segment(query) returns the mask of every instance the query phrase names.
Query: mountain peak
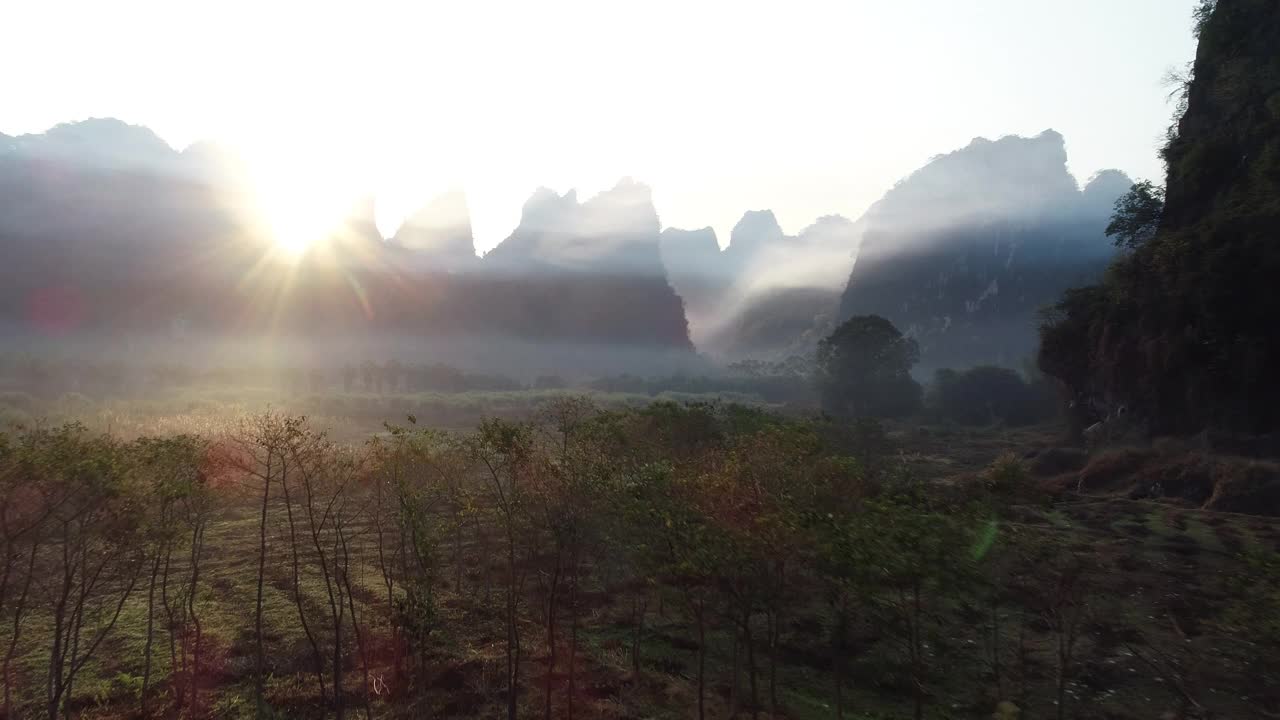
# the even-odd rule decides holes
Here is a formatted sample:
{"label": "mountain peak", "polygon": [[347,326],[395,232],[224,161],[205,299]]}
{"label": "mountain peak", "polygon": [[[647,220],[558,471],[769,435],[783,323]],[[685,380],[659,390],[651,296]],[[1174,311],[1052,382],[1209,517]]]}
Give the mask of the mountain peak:
{"label": "mountain peak", "polygon": [[405,219],[391,240],[393,244],[414,252],[416,256],[428,264],[450,270],[462,269],[476,261],[476,256],[468,207],[465,194],[460,191],[450,191],[434,197]]}
{"label": "mountain peak", "polygon": [[8,141],[12,149],[28,155],[107,170],[126,170],[145,169],[172,172],[178,169],[179,154],[148,127],[129,124],[114,118],[91,118],[86,120],[59,124],[42,133],[21,135]]}
{"label": "mountain peak", "polygon": [[1108,207],[1121,195],[1127,192],[1135,182],[1125,173],[1116,169],[1104,169],[1094,174],[1085,185],[1082,191],[1086,201],[1091,205],[1095,201],[1105,203]]}
{"label": "mountain peak", "polygon": [[860,219],[862,241],[841,304],[841,317],[870,313],[883,315],[919,341],[924,365],[1014,364],[1034,350],[1035,310],[1053,300],[1063,288],[1096,278],[1115,250],[1102,233],[1113,202],[1131,184],[1121,172],[1100,172],[1082,191],[1067,168],[1066,144],[1060,132],[1047,130],[1032,138],[1009,135],[993,141],[978,138],[964,148],[936,157],[896,185]]}
{"label": "mountain peak", "polygon": [[737,252],[750,252],[775,243],[785,237],[771,209],[747,211],[734,227],[731,233],[728,249]]}
{"label": "mountain peak", "polygon": [[533,265],[548,269],[581,271],[592,270],[651,276],[663,274],[658,248],[660,227],[648,185],[625,178],[612,188],[580,203],[574,189],[560,195],[545,187],[538,188],[525,204],[519,226],[501,243],[485,256],[488,267],[519,271]]}
{"label": "mountain peak", "polygon": [[662,231],[660,238],[660,251],[669,276],[684,274],[696,275],[717,274],[721,272],[719,261],[721,253],[716,234],[713,228],[708,226],[700,229],[688,230],[676,228],[667,228]]}
{"label": "mountain peak", "polygon": [[856,224],[848,218],[838,214],[827,215],[821,216],[808,226],[801,231],[800,235],[803,236],[813,233],[825,233],[835,231],[837,232],[851,230]]}

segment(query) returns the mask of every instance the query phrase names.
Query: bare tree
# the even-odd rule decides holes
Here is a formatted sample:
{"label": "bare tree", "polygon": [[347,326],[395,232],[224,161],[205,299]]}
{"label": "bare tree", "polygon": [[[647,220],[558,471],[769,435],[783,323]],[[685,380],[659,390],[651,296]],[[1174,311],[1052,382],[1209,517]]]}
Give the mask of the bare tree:
{"label": "bare tree", "polygon": [[44,471],[46,458],[41,451],[49,448],[40,440],[48,436],[43,430],[24,434],[14,445],[7,436],[0,436],[0,551],[3,555],[3,569],[0,573],[0,617],[9,633],[2,669],[4,687],[3,710],[4,717],[12,717],[12,685],[11,672],[30,605],[30,593],[35,576],[36,562],[44,542],[45,524],[51,515],[67,499],[66,488],[52,484]]}
{"label": "bare tree", "polygon": [[472,452],[483,473],[491,501],[496,511],[506,542],[505,598],[507,715],[509,720],[516,720],[517,716],[521,651],[518,616],[525,574],[518,558],[527,524],[526,507],[527,482],[533,462],[532,436],[527,426],[491,419],[481,424],[472,443]]}
{"label": "bare tree", "polygon": [[48,443],[45,462],[55,494],[61,497],[48,519],[47,539],[35,564],[36,584],[51,621],[47,635],[48,653],[46,692],[46,717],[56,720],[60,712],[70,718],[69,702],[76,678],[112,630],[137,583],[143,564],[143,554],[138,550],[136,514],[125,480],[129,458],[119,443],[106,437],[88,437],[81,427],[67,426],[45,436],[40,442]]}
{"label": "bare tree", "polygon": [[249,419],[229,438],[225,448],[224,464],[237,471],[245,482],[260,487],[259,535],[254,616],[255,676],[254,698],[258,716],[265,714],[265,679],[266,675],[263,624],[263,610],[265,575],[268,552],[268,522],[273,483],[284,479],[290,444],[301,431],[303,419],[286,417],[270,411]]}

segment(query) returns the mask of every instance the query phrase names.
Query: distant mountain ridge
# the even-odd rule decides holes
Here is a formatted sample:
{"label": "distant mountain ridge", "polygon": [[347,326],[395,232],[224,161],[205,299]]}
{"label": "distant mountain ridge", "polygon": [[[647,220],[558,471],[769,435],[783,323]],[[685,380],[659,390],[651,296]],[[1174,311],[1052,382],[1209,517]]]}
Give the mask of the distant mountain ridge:
{"label": "distant mountain ridge", "polygon": [[[566,212],[543,212],[546,193],[535,193],[523,223],[491,259],[476,257],[464,197],[448,195],[425,204],[387,241],[377,231],[372,197],[357,198],[332,236],[292,263],[270,260],[277,253],[270,229],[245,184],[239,163],[215,146],[201,144],[177,153],[149,130],[114,120],[98,119],[58,126],[47,133],[0,139],[0,241],[7,253],[0,273],[0,324],[14,332],[117,332],[164,333],[177,325],[199,333],[290,333],[308,335],[407,333],[420,336],[504,336],[549,342],[600,343],[654,347],[687,354],[692,351],[679,299],[666,281],[658,254],[659,226],[648,188],[629,181],[581,205],[561,200]],[[44,323],[50,303],[66,310],[55,324]],[[526,239],[535,252],[520,255]]]}
{"label": "distant mountain ridge", "polygon": [[728,246],[721,252],[712,228],[691,231],[669,228],[663,232],[661,249],[672,284],[684,299],[695,341],[699,348],[726,359],[753,358],[780,358],[810,352],[816,344],[815,334],[831,326],[842,285],[852,263],[857,244],[857,226],[838,214],[822,217],[793,237],[784,233],[771,210],[747,211],[733,229]]}
{"label": "distant mountain ridge", "polygon": [[1133,183],[1119,171],[1103,171],[1081,190],[1067,169],[1065,143],[1060,133],[1050,130],[1032,138],[1010,136],[994,141],[978,138],[963,149],[937,157],[890,190],[864,215],[862,243],[840,303],[840,317],[881,314],[920,343],[923,367],[962,367],[989,363],[1016,367],[1035,353],[1035,314],[1068,287],[1095,281],[1115,253],[1104,233],[1115,199]]}
{"label": "distant mountain ridge", "polygon": [[[498,334],[534,341],[650,345],[688,354],[694,347],[721,358],[778,358],[807,353],[842,317],[867,312],[881,313],[920,340],[927,362],[1015,364],[1030,353],[1033,312],[1063,286],[1094,279],[1113,251],[1101,232],[1115,198],[1131,184],[1121,172],[1105,171],[1080,190],[1066,169],[1065,143],[1053,130],[1032,138],[977,139],[966,148],[937,157],[890,190],[857,222],[832,214],[789,236],[769,209],[745,212],[722,251],[713,229],[662,229],[649,187],[629,179],[587,200],[541,188],[526,201],[517,228],[482,258],[476,254],[466,196],[455,192],[430,199],[405,219],[392,238],[382,238],[374,222],[374,198],[357,198],[331,238],[301,258],[295,271],[264,270],[263,258],[272,253],[271,231],[247,186],[243,162],[222,147],[201,143],[177,153],[149,130],[109,118],[57,126],[45,134],[0,137],[0,239],[12,260],[0,272],[0,321],[19,328],[30,324],[32,299],[54,291],[78,302],[77,328],[151,330],[175,324],[213,333],[264,330],[301,333],[386,332],[477,337]],[[288,291],[270,286],[288,276]]]}
{"label": "distant mountain ridge", "polygon": [[492,270],[527,272],[534,269],[558,272],[594,272],[665,277],[659,249],[661,227],[649,187],[625,177],[614,187],[580,203],[574,190],[559,195],[545,188],[538,189],[525,204],[519,225],[511,234],[484,256],[486,266]]}
{"label": "distant mountain ridge", "polygon": [[396,247],[411,251],[417,263],[427,266],[452,271],[462,271],[474,268],[478,259],[473,238],[470,216],[465,195],[457,190],[437,196],[419,208],[404,220],[389,242]]}

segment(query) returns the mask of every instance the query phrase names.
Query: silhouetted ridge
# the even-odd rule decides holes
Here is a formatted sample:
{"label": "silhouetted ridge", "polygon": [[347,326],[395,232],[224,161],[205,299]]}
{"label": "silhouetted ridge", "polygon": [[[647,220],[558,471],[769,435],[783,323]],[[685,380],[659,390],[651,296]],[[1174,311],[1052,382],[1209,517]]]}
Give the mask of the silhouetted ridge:
{"label": "silhouetted ridge", "polygon": [[597,272],[665,277],[659,250],[660,226],[649,187],[625,178],[612,188],[580,204],[572,190],[562,196],[544,188],[538,189],[524,205],[520,224],[511,235],[485,256],[485,265],[488,270],[526,272],[534,270],[565,272]]}
{"label": "silhouetted ridge", "polygon": [[[474,254],[465,202],[459,197],[438,199],[408,219],[391,243],[376,230],[373,197],[356,198],[341,223],[299,258],[284,258],[234,156],[213,145],[197,145],[177,154],[148,130],[112,120],[93,120],[0,142],[0,242],[7,256],[0,266],[0,324],[17,333],[167,334],[173,327],[213,336],[267,333],[304,337],[391,335],[526,339],[532,341],[657,347],[686,355],[691,349],[680,301],[666,281],[658,249],[659,224],[647,186],[627,180],[586,203],[542,190],[526,205],[524,220],[507,245],[482,262]],[[58,323],[43,322],[49,303],[61,309]]]}
{"label": "silhouetted ridge", "polygon": [[862,243],[840,305],[840,317],[875,314],[888,319],[919,342],[923,368],[985,364],[1018,365],[1035,351],[1034,313],[1067,287],[1097,278],[1114,251],[1103,232],[1115,198],[1132,183],[1119,171],[1105,171],[1081,192],[1067,169],[1063,136],[1050,129],[1031,139],[1011,136],[992,141],[979,138],[960,150],[937,157],[896,185],[862,218]]}
{"label": "silhouetted ridge", "polygon": [[857,246],[858,226],[838,214],[821,217],[794,237],[785,233],[771,210],[747,211],[733,229],[729,246],[721,252],[710,229],[687,231],[670,228],[663,232],[662,253],[672,284],[682,296],[696,344],[702,350],[726,359],[779,359],[812,351],[816,343],[815,328],[828,328]]}
{"label": "silhouetted ridge", "polygon": [[739,272],[751,263],[758,253],[788,240],[779,225],[772,210],[747,211],[734,227],[731,233],[730,242],[724,253],[725,261],[737,266]]}
{"label": "silhouetted ridge", "polygon": [[531,337],[597,337],[614,341],[639,342],[692,350],[683,305],[668,281],[660,253],[660,226],[649,187],[625,178],[612,188],[580,204],[574,191],[559,195],[542,187],[525,203],[520,224],[508,238],[484,256],[479,272],[499,290],[484,299],[486,313],[492,313],[503,331]]}
{"label": "silhouetted ridge", "polygon": [[660,253],[670,283],[683,300],[686,314],[690,321],[691,326],[715,312],[722,295],[732,280],[732,274],[722,261],[721,252],[714,229],[708,227],[697,230],[664,229],[660,237]]}
{"label": "silhouetted ridge", "polygon": [[179,154],[147,127],[130,125],[114,118],[94,118],[78,122],[59,124],[44,133],[24,135],[10,139],[11,150],[29,157],[65,161],[111,170],[146,170],[172,172],[179,170]]}

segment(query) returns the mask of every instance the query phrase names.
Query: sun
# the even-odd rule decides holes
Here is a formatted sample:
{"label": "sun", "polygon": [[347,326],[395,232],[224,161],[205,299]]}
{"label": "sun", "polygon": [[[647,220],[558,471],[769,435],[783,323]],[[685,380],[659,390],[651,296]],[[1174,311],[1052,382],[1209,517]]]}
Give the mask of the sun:
{"label": "sun", "polygon": [[350,192],[337,180],[343,173],[331,169],[317,171],[307,163],[283,161],[260,165],[253,174],[253,193],[264,227],[279,255],[291,261],[297,261],[314,250],[340,227],[350,206]]}
{"label": "sun", "polygon": [[262,193],[259,197],[269,232],[275,247],[288,259],[297,259],[302,257],[326,236],[339,219],[331,216],[332,209],[323,207],[323,202],[315,195],[302,190],[290,188],[275,192]]}

